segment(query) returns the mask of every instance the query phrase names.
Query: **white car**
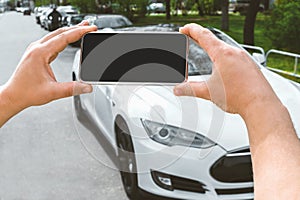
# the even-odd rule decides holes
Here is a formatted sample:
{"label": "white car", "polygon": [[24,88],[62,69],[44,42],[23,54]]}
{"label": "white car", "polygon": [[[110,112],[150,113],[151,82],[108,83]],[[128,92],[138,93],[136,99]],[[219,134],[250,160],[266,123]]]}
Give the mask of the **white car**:
{"label": "white car", "polygon": [[4,13],[5,11],[5,7],[0,6],[0,13]]}
{"label": "white car", "polygon": [[163,3],[152,3],[148,6],[147,7],[147,11],[150,13],[164,13],[166,12],[166,8]]}
{"label": "white car", "polygon": [[[74,97],[74,103],[77,116],[80,122],[92,132],[113,161],[119,167],[123,184],[128,197],[132,199],[182,199],[197,200],[201,199],[236,200],[253,199],[253,179],[251,159],[247,130],[242,118],[238,115],[225,113],[209,101],[192,97],[177,97],[173,95],[173,86],[126,85],[98,85],[93,88],[95,92]],[[261,66],[260,67],[262,72],[290,113],[298,134],[300,130],[300,89],[299,84],[289,81]],[[200,81],[208,78],[211,71],[212,64],[206,53],[192,41],[189,56],[189,80]],[[239,44],[220,31],[213,29],[212,32],[220,39],[234,46],[241,48]],[[78,69],[80,62],[80,50],[75,55],[72,76],[75,81],[78,77]]]}

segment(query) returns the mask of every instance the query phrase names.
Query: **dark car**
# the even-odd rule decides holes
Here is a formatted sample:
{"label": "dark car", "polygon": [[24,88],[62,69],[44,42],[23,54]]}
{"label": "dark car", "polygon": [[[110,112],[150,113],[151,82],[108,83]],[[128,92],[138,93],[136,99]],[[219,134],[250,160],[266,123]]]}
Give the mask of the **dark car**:
{"label": "dark car", "polygon": [[45,17],[43,23],[44,28],[47,30],[52,31],[57,29],[58,28],[62,27],[62,16],[57,10],[53,9],[50,9],[46,12]]}

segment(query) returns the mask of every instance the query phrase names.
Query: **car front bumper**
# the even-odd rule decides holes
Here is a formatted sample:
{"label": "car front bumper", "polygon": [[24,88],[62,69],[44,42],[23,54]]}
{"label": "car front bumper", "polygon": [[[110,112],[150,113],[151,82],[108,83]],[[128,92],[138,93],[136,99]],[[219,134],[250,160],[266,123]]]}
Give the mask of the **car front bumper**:
{"label": "car front bumper", "polygon": [[[148,138],[146,133],[142,126],[137,126],[138,121],[135,121],[135,125],[130,127],[132,133],[139,133],[132,138],[136,154],[136,158],[138,175],[138,185],[143,190],[156,195],[177,199],[188,199],[192,200],[201,199],[229,199],[248,200],[254,198],[250,153],[228,152],[221,147],[217,145],[208,149],[202,149],[182,147],[178,146],[170,147],[160,144]],[[159,180],[163,180],[160,185]]]}

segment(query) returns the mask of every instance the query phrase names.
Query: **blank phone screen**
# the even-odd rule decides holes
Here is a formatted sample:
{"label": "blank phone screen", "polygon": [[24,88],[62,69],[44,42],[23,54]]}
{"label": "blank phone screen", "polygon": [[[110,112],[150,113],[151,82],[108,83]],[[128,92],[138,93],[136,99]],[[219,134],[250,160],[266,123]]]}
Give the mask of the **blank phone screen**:
{"label": "blank phone screen", "polygon": [[179,83],[184,81],[186,77],[187,57],[187,39],[185,35],[178,33],[89,33],[84,36],[82,44],[82,49],[80,75],[80,80],[87,82],[141,82],[164,83]]}

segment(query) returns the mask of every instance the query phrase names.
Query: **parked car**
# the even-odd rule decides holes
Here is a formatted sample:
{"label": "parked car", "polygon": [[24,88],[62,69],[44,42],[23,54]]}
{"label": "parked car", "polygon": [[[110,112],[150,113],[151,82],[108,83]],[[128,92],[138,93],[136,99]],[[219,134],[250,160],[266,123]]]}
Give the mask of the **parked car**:
{"label": "parked car", "polygon": [[50,8],[43,10],[39,18],[40,20],[40,25],[43,29],[44,28],[46,27],[46,23],[48,22],[45,22],[49,19],[47,17],[49,13],[50,13],[52,9]]}
{"label": "parked car", "polygon": [[23,15],[31,15],[31,9],[29,8],[23,10]]}
{"label": "parked car", "polygon": [[52,31],[57,29],[58,28],[62,27],[62,16],[60,16],[58,17],[57,15],[61,13],[57,12],[56,11],[55,17],[56,15],[55,19],[53,19],[53,8],[49,8],[44,11],[40,17],[40,23],[41,27],[45,29],[46,30]]}
{"label": "parked car", "polygon": [[[236,13],[234,12],[239,12],[243,14],[246,13],[248,8],[250,4],[250,0],[229,0],[229,11]],[[264,5],[262,4],[259,5],[259,10],[260,12],[264,11]]]}
{"label": "parked car", "polygon": [[84,20],[85,15],[83,14],[73,14],[75,15],[71,15],[67,16],[66,21],[66,23],[67,21],[66,26],[74,26],[78,24]]}
{"label": "parked car", "polygon": [[106,28],[111,28],[111,29],[123,27],[130,26],[132,25],[132,23],[129,19],[122,15],[112,15],[109,14],[105,15],[98,15],[94,21],[92,21],[92,24],[96,25],[98,28],[98,30]]}
{"label": "parked car", "polygon": [[[100,15],[88,14],[83,18],[86,20],[88,20],[91,25],[96,25],[98,28],[98,30],[104,30],[102,29],[111,30],[123,27],[127,27],[132,25],[132,23],[129,19],[122,15],[118,15],[104,14]],[[71,44],[71,46],[79,47],[81,43],[81,40],[79,40]]]}
{"label": "parked car", "polygon": [[36,21],[37,24],[41,24],[41,22],[40,18],[44,11],[46,11],[46,10],[50,8],[48,7],[36,7],[34,10]]}
{"label": "parked car", "polygon": [[61,13],[61,14],[65,13],[66,14],[79,14],[79,13],[78,9],[72,6],[58,6],[57,9],[57,11]]}
{"label": "parked car", "polygon": [[76,7],[70,6],[59,6],[57,9],[57,10],[62,16],[62,26],[66,26],[68,25],[67,18],[70,16],[74,15],[78,15],[79,13],[78,9],[74,8]]}
{"label": "parked car", "polygon": [[17,7],[15,8],[16,12],[21,12],[22,14],[25,8],[26,10],[26,7]]}
{"label": "parked car", "polygon": [[23,6],[21,7],[16,7],[15,9],[17,12],[24,13],[24,11],[29,10],[31,9],[27,6]]}
{"label": "parked car", "polygon": [[0,7],[0,13],[6,12],[5,11],[5,7],[1,6]]}
{"label": "parked car", "polygon": [[148,13],[164,13],[166,12],[166,8],[163,3],[151,3],[148,7],[147,5],[147,9]]}
{"label": "parked car", "polygon": [[[191,200],[208,199],[229,199],[234,200],[253,199],[253,176],[247,129],[240,116],[223,112],[215,105],[209,101],[192,97],[179,97],[173,96],[173,86],[113,85],[99,85],[94,87],[94,92],[90,94],[79,95],[74,97],[74,106],[78,120],[93,133],[112,160],[119,168],[125,191],[130,199],[138,200],[147,197],[154,199],[161,197],[165,199],[187,199]],[[290,113],[298,134],[300,133],[300,102],[296,100],[300,98],[300,85],[290,81],[270,71],[257,63],[259,68]],[[188,63],[189,81],[201,81],[210,77],[212,67],[212,63],[207,54],[194,42],[190,39]],[[175,28],[165,26],[149,26],[147,27],[133,27],[117,30],[130,31],[170,31]],[[215,29],[210,30],[220,39],[238,48],[243,48],[227,35]],[[73,80],[78,80],[78,70],[80,63],[80,49],[75,55],[72,73]]]}

